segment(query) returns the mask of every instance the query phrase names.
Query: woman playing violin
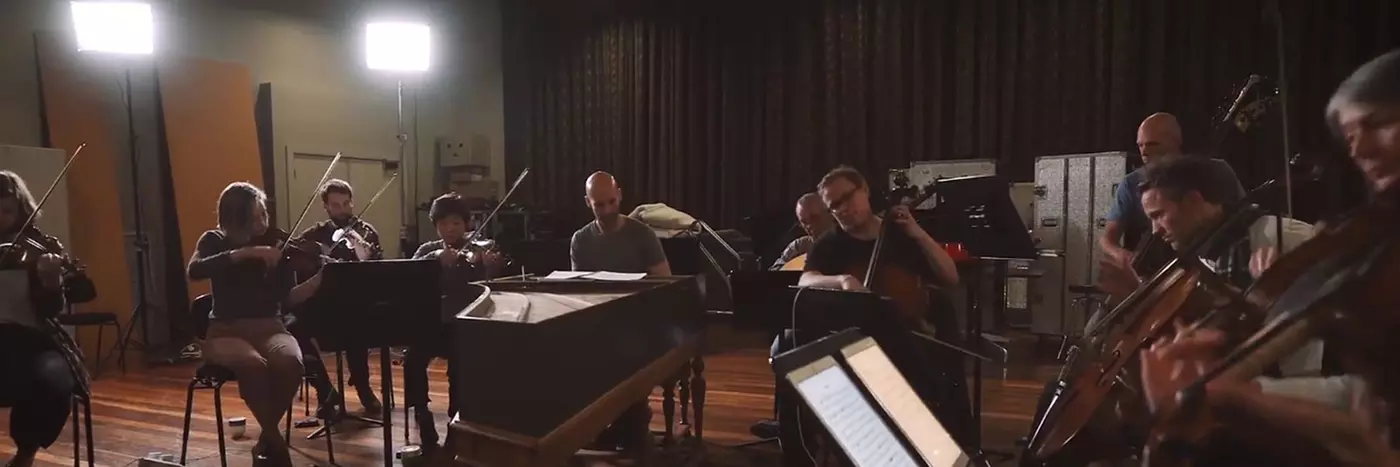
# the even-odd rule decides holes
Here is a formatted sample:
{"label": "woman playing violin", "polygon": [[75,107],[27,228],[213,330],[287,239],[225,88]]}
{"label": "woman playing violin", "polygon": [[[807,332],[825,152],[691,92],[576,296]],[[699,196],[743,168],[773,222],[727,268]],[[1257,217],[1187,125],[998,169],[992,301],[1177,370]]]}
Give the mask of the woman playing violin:
{"label": "woman playing violin", "polygon": [[[1375,203],[1394,203],[1400,184],[1400,49],[1378,57],[1360,68],[1338,88],[1327,107],[1327,122],[1348,147],[1350,156],[1367,181]],[[1303,412],[1349,416],[1357,426],[1370,426],[1365,414],[1372,413],[1374,407],[1353,405],[1366,398],[1346,397],[1326,408],[1314,401],[1302,400],[1286,394],[1261,393],[1262,386],[1256,381],[1235,381],[1217,378],[1206,387],[1208,406],[1251,421],[1251,432],[1264,430],[1275,434],[1271,444],[1277,444],[1279,432],[1290,426],[1296,431],[1344,431],[1335,428],[1322,428]],[[1142,356],[1144,388],[1150,400],[1172,404],[1171,396],[1216,364],[1222,340],[1216,333],[1181,334],[1156,346]],[[1358,447],[1350,454],[1363,465],[1400,465],[1400,458],[1379,436],[1348,439]],[[1357,378],[1332,379],[1343,396],[1365,393],[1367,389]],[[1270,256],[1257,259],[1256,269],[1266,269],[1275,259]],[[1394,354],[1372,357],[1391,359]]]}
{"label": "woman playing violin", "polygon": [[95,294],[92,282],[80,270],[68,267],[63,245],[56,239],[25,223],[39,209],[21,177],[10,171],[0,169],[0,242],[6,246],[0,247],[0,324],[0,394],[0,407],[11,407],[9,433],[16,445],[16,455],[7,466],[26,467],[33,465],[37,450],[50,446],[58,437],[68,418],[72,397],[88,398],[88,376],[77,347],[55,319],[67,301],[80,302],[92,299]]}
{"label": "woman playing violin", "polygon": [[311,297],[322,281],[319,273],[298,285],[278,243],[264,239],[269,227],[264,193],[248,182],[231,183],[222,193],[217,205],[218,227],[201,235],[188,266],[190,280],[210,279],[216,304],[210,314],[204,356],[209,362],[230,368],[238,378],[240,394],[262,429],[252,454],[264,465],[291,466],[288,448],[278,430],[281,417],[295,396],[305,371],[296,339],[287,330],[281,317],[285,307],[296,306]]}

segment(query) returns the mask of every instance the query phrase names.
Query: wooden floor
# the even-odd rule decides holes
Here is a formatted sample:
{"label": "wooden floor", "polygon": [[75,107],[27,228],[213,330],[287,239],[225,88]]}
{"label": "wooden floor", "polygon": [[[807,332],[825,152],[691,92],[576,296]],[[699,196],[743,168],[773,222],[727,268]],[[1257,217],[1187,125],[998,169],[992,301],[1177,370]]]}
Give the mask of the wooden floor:
{"label": "wooden floor", "polygon": [[[110,369],[95,382],[92,407],[97,465],[119,467],[134,465],[136,460],[152,452],[179,453],[185,401],[185,391],[196,363],[155,367],[122,373]],[[772,444],[737,450],[733,446],[753,439],[747,430],[751,423],[771,416],[773,378],[767,363],[767,348],[759,339],[728,339],[727,345],[709,347],[712,354],[706,358],[708,387],[705,432],[708,465],[777,465],[777,447]],[[994,450],[1011,450],[1017,437],[1025,436],[1042,383],[1056,369],[1044,355],[1054,353],[1052,341],[1038,345],[1034,337],[1022,336],[1013,340],[1006,379],[1002,378],[1001,364],[987,366],[984,371],[983,416],[984,446]],[[187,466],[219,466],[212,391],[196,391]],[[334,436],[336,464],[347,466],[381,465],[382,433],[378,427],[353,429],[356,425],[346,422],[345,433]],[[305,440],[315,428],[297,428],[293,436],[294,458],[298,465],[327,465],[324,439]],[[39,466],[72,465],[71,425],[56,444],[40,454]],[[439,411],[439,430],[444,433],[446,420],[441,413],[446,403],[445,363],[437,361],[431,369],[433,407]],[[249,417],[248,435],[255,436],[257,430],[238,396],[235,383],[230,383],[223,392],[225,417]],[[229,465],[250,466],[249,449],[254,445],[251,437],[227,442]],[[6,423],[0,429],[7,434],[0,444],[0,460],[8,459],[14,451]],[[401,408],[394,419],[394,448],[404,445]],[[660,429],[659,390],[651,397],[657,414],[653,425]],[[352,412],[360,410],[351,389],[349,407]],[[396,386],[403,382],[399,367],[394,368]],[[296,403],[297,420],[302,419],[302,403]],[[378,375],[377,358],[372,358],[372,373]]]}

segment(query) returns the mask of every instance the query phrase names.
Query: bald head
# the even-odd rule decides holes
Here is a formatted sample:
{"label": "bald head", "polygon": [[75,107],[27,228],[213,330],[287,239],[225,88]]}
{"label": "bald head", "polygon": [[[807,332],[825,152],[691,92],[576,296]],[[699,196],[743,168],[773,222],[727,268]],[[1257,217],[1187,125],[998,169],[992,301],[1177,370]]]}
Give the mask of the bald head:
{"label": "bald head", "polygon": [[605,172],[599,171],[590,175],[586,182],[586,200],[596,219],[605,226],[614,226],[618,220],[621,195],[621,190],[613,176]]}
{"label": "bald head", "polygon": [[1182,132],[1176,117],[1171,114],[1159,112],[1148,117],[1140,124],[1137,134],[1137,145],[1141,156],[1144,162],[1150,162],[1161,156],[1180,154],[1182,145]]}
{"label": "bald head", "polygon": [[796,207],[796,216],[800,225],[807,234],[817,238],[831,229],[834,221],[821,196],[816,192],[805,194],[799,198]]}

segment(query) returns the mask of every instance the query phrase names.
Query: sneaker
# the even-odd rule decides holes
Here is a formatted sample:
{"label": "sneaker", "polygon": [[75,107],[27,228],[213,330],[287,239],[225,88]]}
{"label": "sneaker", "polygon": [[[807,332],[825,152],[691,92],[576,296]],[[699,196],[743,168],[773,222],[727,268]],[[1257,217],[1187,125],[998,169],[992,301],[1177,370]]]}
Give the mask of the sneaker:
{"label": "sneaker", "polygon": [[761,439],[771,439],[779,437],[779,423],[775,420],[763,420],[750,426],[750,433],[754,436]]}

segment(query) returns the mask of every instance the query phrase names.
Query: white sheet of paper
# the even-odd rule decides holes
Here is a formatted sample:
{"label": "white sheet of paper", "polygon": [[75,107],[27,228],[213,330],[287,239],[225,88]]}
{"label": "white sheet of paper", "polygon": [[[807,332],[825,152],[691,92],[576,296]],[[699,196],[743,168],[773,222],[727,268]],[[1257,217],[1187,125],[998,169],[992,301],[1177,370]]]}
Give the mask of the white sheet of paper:
{"label": "white sheet of paper", "polygon": [[564,280],[575,279],[590,274],[588,271],[554,271],[541,279],[543,280]]}
{"label": "white sheet of paper", "polygon": [[839,366],[832,366],[798,383],[796,387],[826,426],[829,432],[856,466],[913,467],[917,465],[892,432],[862,395],[856,385]]}
{"label": "white sheet of paper", "polygon": [[606,281],[632,281],[639,280],[645,277],[647,273],[621,273],[606,271],[599,271],[584,276],[585,278]]}

